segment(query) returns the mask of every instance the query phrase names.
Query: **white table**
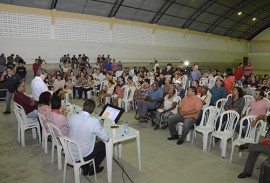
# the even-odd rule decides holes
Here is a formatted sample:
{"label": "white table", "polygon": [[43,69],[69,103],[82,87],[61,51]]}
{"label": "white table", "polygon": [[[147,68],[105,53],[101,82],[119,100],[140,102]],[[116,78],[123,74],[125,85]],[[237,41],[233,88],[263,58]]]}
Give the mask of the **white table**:
{"label": "white table", "polygon": [[[121,142],[131,139],[135,138],[137,143],[138,163],[139,167],[139,171],[141,171],[141,163],[140,144],[140,136],[139,131],[133,128],[129,127],[129,133],[127,134],[124,133],[124,125],[118,125],[108,124],[104,124],[104,127],[108,134],[110,138],[109,137],[109,142],[107,142],[105,143],[106,147],[106,156],[107,170],[108,182],[112,182],[112,166],[113,154],[113,150],[114,144],[119,143],[118,145],[119,149],[118,153],[118,157],[121,158],[122,154],[122,146]],[[111,126],[119,126],[119,128],[111,128]]]}

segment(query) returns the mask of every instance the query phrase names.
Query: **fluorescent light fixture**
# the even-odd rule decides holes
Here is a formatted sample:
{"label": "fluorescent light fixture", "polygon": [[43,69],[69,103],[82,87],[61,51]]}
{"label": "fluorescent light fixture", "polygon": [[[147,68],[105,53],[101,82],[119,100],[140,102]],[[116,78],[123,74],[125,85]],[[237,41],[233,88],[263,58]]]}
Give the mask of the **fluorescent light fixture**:
{"label": "fluorescent light fixture", "polygon": [[189,64],[189,61],[185,61],[184,64],[186,66],[190,65]]}
{"label": "fluorescent light fixture", "polygon": [[238,16],[242,15],[242,12],[238,12]]}

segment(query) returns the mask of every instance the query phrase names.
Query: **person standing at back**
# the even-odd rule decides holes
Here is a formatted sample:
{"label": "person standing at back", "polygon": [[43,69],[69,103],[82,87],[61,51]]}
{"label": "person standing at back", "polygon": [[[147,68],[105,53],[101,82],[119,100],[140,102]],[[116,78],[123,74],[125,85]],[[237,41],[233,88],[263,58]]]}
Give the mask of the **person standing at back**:
{"label": "person standing at back", "polygon": [[38,106],[38,103],[40,94],[46,91],[50,91],[49,90],[47,86],[44,81],[48,74],[46,70],[42,68],[41,68],[37,70],[35,78],[32,80],[31,85],[32,94],[34,98],[35,102],[35,107],[37,110]]}
{"label": "person standing at back", "polygon": [[201,71],[200,73],[199,67],[197,63],[195,63],[193,67],[193,69],[190,74],[190,83],[192,83],[192,81],[197,80],[199,81],[202,76]]}
{"label": "person standing at back", "polygon": [[2,113],[6,114],[10,114],[11,112],[10,106],[11,104],[11,100],[15,91],[16,91],[18,83],[19,83],[21,79],[19,75],[15,73],[14,72],[14,68],[12,66],[8,66],[6,70],[7,71],[4,71],[0,79],[0,81],[6,81],[7,83],[6,103],[6,110]]}

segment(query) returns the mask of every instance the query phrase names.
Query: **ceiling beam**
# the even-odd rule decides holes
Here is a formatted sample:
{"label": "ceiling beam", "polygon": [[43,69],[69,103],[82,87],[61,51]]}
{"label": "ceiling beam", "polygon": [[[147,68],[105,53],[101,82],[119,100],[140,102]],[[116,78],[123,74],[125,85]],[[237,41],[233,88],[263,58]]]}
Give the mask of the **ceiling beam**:
{"label": "ceiling beam", "polygon": [[185,29],[189,28],[192,23],[206,10],[211,6],[217,2],[217,0],[209,0],[205,3],[198,9],[193,13],[194,14],[190,16],[187,21],[183,24],[182,28]]}
{"label": "ceiling beam", "polygon": [[56,6],[58,2],[58,0],[52,0],[52,2],[50,8],[51,9],[56,9]]}
{"label": "ceiling beam", "polygon": [[242,39],[251,40],[256,36],[269,27],[270,27],[270,22],[267,23],[267,24],[263,26],[257,27],[257,30],[253,30],[253,33],[250,32],[250,34],[243,35],[246,37],[241,38],[243,37],[241,37],[242,35],[239,37]]}
{"label": "ceiling beam", "polygon": [[84,14],[86,7],[88,3],[88,0],[86,0],[82,13],[83,14]]}
{"label": "ceiling beam", "polygon": [[[230,29],[223,35],[226,36],[230,36],[240,27],[244,24],[248,22],[248,21],[252,21],[252,17],[253,18],[262,13],[268,9],[270,8],[270,2],[268,3],[261,8],[259,7],[256,11],[251,14],[253,15],[245,15],[245,16],[241,21],[236,23],[230,27]],[[257,18],[258,23],[262,21],[265,22],[265,19],[261,20],[258,20]],[[251,27],[253,27],[252,25]]]}
{"label": "ceiling beam", "polygon": [[150,23],[154,23],[153,24],[157,23],[160,19],[165,13],[169,8],[176,0],[167,0],[161,7],[158,11],[153,18]]}
{"label": "ceiling beam", "polygon": [[206,32],[208,33],[212,33],[218,26],[232,15],[234,14],[245,7],[250,4],[253,0],[244,0],[242,1],[232,8],[231,8],[227,11],[217,20],[208,28]]}
{"label": "ceiling beam", "polygon": [[268,27],[266,26],[270,24],[270,17],[266,17],[268,18],[262,19],[265,21],[258,22],[249,29],[246,31],[241,35],[240,36],[241,39],[247,39],[249,40],[251,36],[253,38],[254,37],[260,32],[266,28]]}
{"label": "ceiling beam", "polygon": [[122,4],[124,0],[116,0],[108,16],[109,17],[115,17],[115,16]]}

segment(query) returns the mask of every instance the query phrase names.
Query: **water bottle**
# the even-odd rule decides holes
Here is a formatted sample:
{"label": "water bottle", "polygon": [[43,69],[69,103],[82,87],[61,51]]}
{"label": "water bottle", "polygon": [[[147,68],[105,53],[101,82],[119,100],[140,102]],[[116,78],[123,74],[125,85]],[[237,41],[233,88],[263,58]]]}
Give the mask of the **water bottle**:
{"label": "water bottle", "polygon": [[126,120],[125,124],[124,133],[127,134],[129,133],[128,122]]}
{"label": "water bottle", "polygon": [[73,110],[73,114],[76,114],[76,107],[74,105]]}

